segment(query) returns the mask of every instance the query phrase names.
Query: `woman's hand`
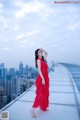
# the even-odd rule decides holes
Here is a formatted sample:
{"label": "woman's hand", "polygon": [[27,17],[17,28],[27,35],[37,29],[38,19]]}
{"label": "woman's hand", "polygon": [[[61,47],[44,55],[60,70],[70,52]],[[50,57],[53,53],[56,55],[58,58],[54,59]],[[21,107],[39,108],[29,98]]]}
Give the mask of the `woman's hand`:
{"label": "woman's hand", "polygon": [[43,52],[44,52],[44,58],[46,61],[46,58],[48,54],[46,51],[41,48],[40,50]]}
{"label": "woman's hand", "polygon": [[44,49],[40,48],[41,51],[44,51],[42,50]]}
{"label": "woman's hand", "polygon": [[45,79],[43,77],[42,82],[42,84],[45,85]]}

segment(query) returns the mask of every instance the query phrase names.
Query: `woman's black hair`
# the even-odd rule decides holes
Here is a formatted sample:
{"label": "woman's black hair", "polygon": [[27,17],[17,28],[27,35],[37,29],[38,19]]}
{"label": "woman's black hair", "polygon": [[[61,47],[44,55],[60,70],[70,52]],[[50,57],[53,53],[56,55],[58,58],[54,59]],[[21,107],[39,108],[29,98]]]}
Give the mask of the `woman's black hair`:
{"label": "woman's black hair", "polygon": [[[35,49],[35,63],[36,69],[38,66],[37,65],[38,53],[38,51],[41,49],[37,49],[36,51]],[[44,62],[44,57],[42,55],[42,59]]]}

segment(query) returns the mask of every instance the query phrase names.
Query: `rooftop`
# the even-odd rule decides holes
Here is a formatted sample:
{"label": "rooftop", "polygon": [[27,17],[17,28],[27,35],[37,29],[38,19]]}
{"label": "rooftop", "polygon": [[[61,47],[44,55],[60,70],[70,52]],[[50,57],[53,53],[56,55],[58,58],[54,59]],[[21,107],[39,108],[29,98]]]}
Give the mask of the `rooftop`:
{"label": "rooftop", "polygon": [[7,105],[2,109],[0,110],[5,111],[9,111],[9,120],[34,120],[32,119],[39,120],[50,120],[48,119],[55,120],[79,120],[80,118],[80,94],[77,88],[73,78],[72,77],[70,73],[67,68],[62,65],[58,64],[55,68],[54,73],[53,71],[49,73],[50,83],[50,98],[49,111],[45,112],[41,112],[38,107],[38,109],[36,109],[37,118],[32,118],[30,112],[30,110],[32,106],[35,96],[35,86],[32,86],[29,90],[25,92],[13,101]]}

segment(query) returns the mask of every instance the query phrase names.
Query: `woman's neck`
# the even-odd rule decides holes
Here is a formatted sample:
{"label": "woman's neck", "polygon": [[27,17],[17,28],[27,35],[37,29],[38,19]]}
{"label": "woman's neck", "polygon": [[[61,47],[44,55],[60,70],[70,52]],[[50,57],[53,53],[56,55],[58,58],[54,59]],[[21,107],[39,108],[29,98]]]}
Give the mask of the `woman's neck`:
{"label": "woman's neck", "polygon": [[41,59],[42,59],[42,57],[38,57]]}

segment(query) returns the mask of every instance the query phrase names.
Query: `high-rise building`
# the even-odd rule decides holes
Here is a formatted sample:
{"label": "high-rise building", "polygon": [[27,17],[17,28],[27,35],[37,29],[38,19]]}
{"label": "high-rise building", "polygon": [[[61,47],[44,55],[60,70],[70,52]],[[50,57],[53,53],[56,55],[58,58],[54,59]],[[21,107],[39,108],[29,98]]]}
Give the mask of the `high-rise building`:
{"label": "high-rise building", "polygon": [[4,105],[3,94],[4,90],[2,86],[0,86],[0,107],[1,109]]}
{"label": "high-rise building", "polygon": [[28,72],[28,65],[26,65],[26,69],[25,67],[27,74]]}
{"label": "high-rise building", "polygon": [[21,87],[20,86],[22,82],[18,77],[19,76],[14,76],[16,77],[12,77],[11,80],[11,94],[13,97],[13,98],[18,96],[19,94],[20,96],[21,91]]}
{"label": "high-rise building", "polygon": [[23,72],[23,66],[22,62],[20,62],[19,67],[19,72],[22,76]]}
{"label": "high-rise building", "polygon": [[0,64],[0,82],[1,86],[4,86],[4,82],[5,72],[4,63]]}
{"label": "high-rise building", "polygon": [[4,91],[6,91],[6,95],[9,96],[11,95],[11,86],[12,88],[11,84],[11,80],[12,76],[11,75],[7,75],[6,79],[5,80],[5,84],[6,82],[5,86],[6,90]]}
{"label": "high-rise building", "polygon": [[4,106],[7,104],[7,96],[3,96]]}
{"label": "high-rise building", "polygon": [[4,68],[2,67],[0,67],[0,78],[3,78],[4,76]]}
{"label": "high-rise building", "polygon": [[14,68],[10,68],[9,70],[9,74],[13,76],[15,76],[15,69]]}
{"label": "high-rise building", "polygon": [[1,62],[0,67],[4,68],[4,63],[2,63]]}

